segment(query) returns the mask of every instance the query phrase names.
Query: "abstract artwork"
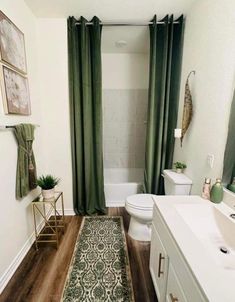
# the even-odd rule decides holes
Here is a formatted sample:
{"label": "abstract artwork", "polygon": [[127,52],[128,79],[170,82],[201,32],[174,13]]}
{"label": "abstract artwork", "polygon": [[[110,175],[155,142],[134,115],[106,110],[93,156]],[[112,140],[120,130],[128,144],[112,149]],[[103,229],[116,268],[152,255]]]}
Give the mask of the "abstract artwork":
{"label": "abstract artwork", "polygon": [[25,52],[24,34],[0,11],[0,48],[1,60],[6,63],[17,69],[19,71],[23,73],[27,72]]}
{"label": "abstract artwork", "polygon": [[3,94],[4,108],[6,113],[11,114],[30,115],[30,103],[28,83],[27,79],[19,73],[6,67],[7,66],[2,66],[1,79],[2,88]]}
{"label": "abstract artwork", "polygon": [[24,35],[4,13],[0,10],[0,75],[1,87],[4,110],[5,114],[31,115],[30,106],[29,89],[28,85],[27,74],[27,66],[26,61],[25,48]]}

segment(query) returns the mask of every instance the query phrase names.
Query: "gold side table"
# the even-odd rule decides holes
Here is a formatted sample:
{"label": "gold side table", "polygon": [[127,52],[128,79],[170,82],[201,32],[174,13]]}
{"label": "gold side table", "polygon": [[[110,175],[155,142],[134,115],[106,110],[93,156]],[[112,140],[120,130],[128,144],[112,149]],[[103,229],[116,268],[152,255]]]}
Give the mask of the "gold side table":
{"label": "gold side table", "polygon": [[[43,199],[41,194],[36,198],[32,202],[32,209],[34,222],[35,238],[35,242],[36,250],[38,250],[38,243],[43,242],[47,242],[56,243],[56,248],[58,248],[59,240],[59,231],[61,228],[64,234],[65,225],[64,214],[64,209],[63,192],[55,192],[55,195],[53,199],[47,200]],[[42,217],[44,222],[44,230],[50,229],[51,233],[47,232],[45,233],[43,232],[39,233],[37,229],[36,213],[39,214],[39,217]],[[61,204],[62,210],[62,216],[57,209],[57,205],[60,200]]]}

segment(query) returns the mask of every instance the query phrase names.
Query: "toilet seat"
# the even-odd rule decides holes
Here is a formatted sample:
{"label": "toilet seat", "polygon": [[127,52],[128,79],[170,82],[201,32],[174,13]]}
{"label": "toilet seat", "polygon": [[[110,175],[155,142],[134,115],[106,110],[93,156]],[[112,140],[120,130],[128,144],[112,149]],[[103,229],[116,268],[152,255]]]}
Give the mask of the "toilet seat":
{"label": "toilet seat", "polygon": [[128,197],[127,197],[126,201],[126,205],[131,208],[140,210],[145,211],[152,211],[153,209],[153,203],[152,194],[134,194],[136,195],[132,195]]}

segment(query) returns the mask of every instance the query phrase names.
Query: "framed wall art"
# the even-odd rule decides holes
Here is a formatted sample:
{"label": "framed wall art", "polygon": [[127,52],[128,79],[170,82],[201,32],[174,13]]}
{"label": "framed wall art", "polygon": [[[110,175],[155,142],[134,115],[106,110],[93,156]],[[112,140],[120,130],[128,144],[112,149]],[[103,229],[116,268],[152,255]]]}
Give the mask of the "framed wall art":
{"label": "framed wall art", "polygon": [[0,10],[0,52],[1,60],[5,63],[10,65],[17,70],[22,73],[26,74],[27,72],[26,60],[25,47],[24,35],[8,17]]}
{"label": "framed wall art", "polygon": [[29,91],[28,82],[26,77],[16,71],[5,66],[1,66],[1,84],[4,109],[5,113],[8,114],[31,115]]}

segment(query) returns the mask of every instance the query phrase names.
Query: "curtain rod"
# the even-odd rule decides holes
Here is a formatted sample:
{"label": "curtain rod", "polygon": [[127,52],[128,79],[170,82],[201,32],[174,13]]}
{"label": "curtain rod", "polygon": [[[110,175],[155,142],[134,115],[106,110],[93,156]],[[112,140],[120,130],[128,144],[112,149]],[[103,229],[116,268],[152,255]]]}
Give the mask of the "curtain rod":
{"label": "curtain rod", "polygon": [[[135,22],[137,23],[133,22],[134,23],[123,22],[117,23],[119,22],[100,22],[100,25],[107,26],[147,26],[153,24],[153,22],[146,22],[140,23],[142,22]],[[157,24],[165,24],[165,22],[163,21],[158,21]],[[93,22],[87,22],[86,25],[93,25]],[[179,24],[179,21],[175,21],[172,23],[176,24]],[[80,22],[76,22],[75,25],[79,25],[82,23]]]}

